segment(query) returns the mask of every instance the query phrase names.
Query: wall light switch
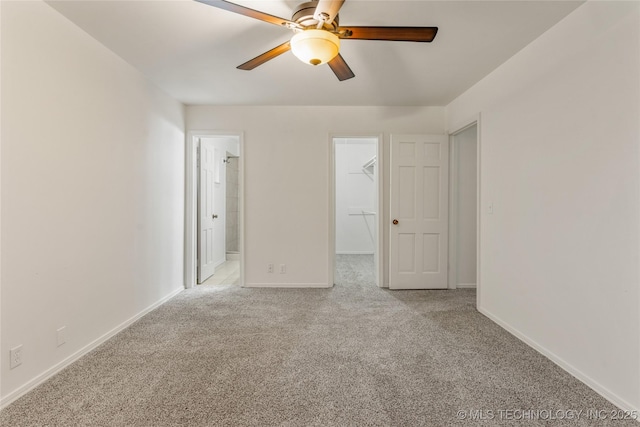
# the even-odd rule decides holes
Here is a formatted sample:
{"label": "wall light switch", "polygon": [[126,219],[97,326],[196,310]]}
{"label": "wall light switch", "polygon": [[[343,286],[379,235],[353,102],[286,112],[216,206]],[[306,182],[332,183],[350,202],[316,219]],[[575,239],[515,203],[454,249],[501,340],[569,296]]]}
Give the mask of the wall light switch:
{"label": "wall light switch", "polygon": [[488,212],[489,214],[493,214],[494,212],[494,207],[493,202],[490,202],[488,205]]}

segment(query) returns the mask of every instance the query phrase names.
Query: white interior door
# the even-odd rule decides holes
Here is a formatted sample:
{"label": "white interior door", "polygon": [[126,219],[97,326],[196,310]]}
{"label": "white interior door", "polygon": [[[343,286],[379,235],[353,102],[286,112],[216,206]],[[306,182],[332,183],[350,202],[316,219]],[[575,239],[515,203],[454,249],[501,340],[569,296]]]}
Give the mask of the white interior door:
{"label": "white interior door", "polygon": [[213,233],[214,237],[213,252],[213,258],[214,266],[217,267],[226,261],[226,162],[222,161],[226,158],[226,151],[218,140],[214,151],[215,173],[213,195],[213,214],[215,218],[213,222]]}
{"label": "white interior door", "polygon": [[436,289],[447,288],[448,238],[448,177],[449,159],[448,138],[444,135],[391,135],[391,163],[390,226],[389,285],[390,289]]}
{"label": "white interior door", "polygon": [[215,149],[213,140],[209,139],[201,139],[199,147],[199,172],[198,225],[199,229],[198,248],[198,283],[202,283],[213,274],[215,269],[214,250],[214,222],[215,224],[214,211],[215,166]]}

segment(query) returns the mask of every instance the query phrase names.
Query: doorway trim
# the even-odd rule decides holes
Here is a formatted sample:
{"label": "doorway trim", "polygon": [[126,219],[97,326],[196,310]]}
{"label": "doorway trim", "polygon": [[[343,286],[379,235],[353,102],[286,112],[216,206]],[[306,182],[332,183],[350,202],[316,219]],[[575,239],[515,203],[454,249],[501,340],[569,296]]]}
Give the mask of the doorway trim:
{"label": "doorway trim", "polygon": [[478,114],[454,126],[452,130],[448,132],[450,143],[450,199],[449,220],[450,224],[449,231],[449,289],[456,289],[457,275],[457,221],[458,207],[454,195],[458,193],[457,166],[456,158],[458,148],[454,137],[473,126],[476,126],[476,146],[477,150],[476,163],[476,305],[480,308],[481,292],[481,214],[482,212],[481,183],[481,116],[479,112]]}
{"label": "doorway trim", "polygon": [[383,151],[384,141],[384,135],[381,133],[350,133],[340,132],[340,133],[329,133],[329,186],[328,190],[329,198],[329,240],[328,268],[329,288],[335,284],[335,271],[336,241],[335,236],[336,228],[335,207],[336,203],[335,199],[336,195],[335,186],[335,146],[334,139],[339,138],[351,139],[358,138],[376,139],[377,173],[377,195],[375,220],[376,238],[375,246],[376,250],[375,258],[376,284],[379,288],[384,286],[383,279],[383,222],[380,217],[383,215],[384,161]]}
{"label": "doorway trim", "polygon": [[239,171],[239,230],[240,274],[240,286],[244,286],[245,268],[244,206],[245,202],[244,185],[244,172],[245,168],[244,157],[244,139],[243,132],[237,131],[196,130],[187,132],[185,148],[185,211],[184,266],[184,285],[186,289],[195,287],[197,283],[197,234],[198,170],[197,161],[198,139],[209,137],[222,137],[237,138],[240,158],[238,163]]}

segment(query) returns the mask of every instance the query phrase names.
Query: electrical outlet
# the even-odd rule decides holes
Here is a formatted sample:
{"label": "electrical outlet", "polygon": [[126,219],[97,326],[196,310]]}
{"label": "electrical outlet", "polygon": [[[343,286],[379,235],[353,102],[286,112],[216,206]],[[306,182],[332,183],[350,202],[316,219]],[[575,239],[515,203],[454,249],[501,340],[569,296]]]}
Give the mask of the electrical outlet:
{"label": "electrical outlet", "polygon": [[268,264],[267,269],[267,273],[273,273],[274,271],[274,264]]}
{"label": "electrical outlet", "polygon": [[285,274],[286,272],[286,264],[280,264],[280,274]]}
{"label": "electrical outlet", "polygon": [[58,329],[57,330],[57,346],[60,346],[66,343],[66,326],[63,326]]}
{"label": "electrical outlet", "polygon": [[22,364],[22,345],[20,345],[11,349],[10,350],[10,369],[14,369]]}

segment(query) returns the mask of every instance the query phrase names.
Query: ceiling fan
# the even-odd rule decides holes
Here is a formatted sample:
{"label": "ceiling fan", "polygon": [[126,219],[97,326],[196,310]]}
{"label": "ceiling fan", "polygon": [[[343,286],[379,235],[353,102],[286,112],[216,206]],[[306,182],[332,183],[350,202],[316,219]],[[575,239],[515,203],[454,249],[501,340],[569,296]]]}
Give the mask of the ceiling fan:
{"label": "ceiling fan", "polygon": [[256,19],[292,30],[295,34],[290,40],[238,66],[242,70],[251,70],[284,53],[291,50],[295,56],[305,63],[316,65],[327,63],[331,69],[340,81],[346,80],[355,76],[339,52],[341,40],[355,39],[364,40],[406,41],[419,42],[430,42],[435,38],[438,27],[391,27],[369,26],[340,26],[338,13],[345,0],[319,0],[302,3],[295,10],[290,20],[278,17],[224,0],[194,0],[202,3]]}

